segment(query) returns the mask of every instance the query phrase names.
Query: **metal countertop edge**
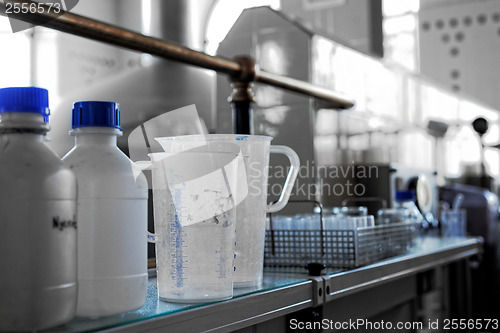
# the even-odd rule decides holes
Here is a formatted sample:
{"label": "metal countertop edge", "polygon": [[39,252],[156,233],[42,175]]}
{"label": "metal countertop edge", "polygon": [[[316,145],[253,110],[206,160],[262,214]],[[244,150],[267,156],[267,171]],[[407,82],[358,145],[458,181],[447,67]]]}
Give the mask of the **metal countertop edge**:
{"label": "metal countertop edge", "polygon": [[367,266],[352,270],[329,275],[324,277],[326,282],[330,287],[330,293],[324,297],[326,302],[358,292],[397,279],[424,271],[433,267],[444,265],[453,262],[470,257],[481,252],[481,247],[482,241],[479,239],[468,239],[465,244],[461,243],[434,250],[428,251],[422,254],[413,254],[400,256]]}
{"label": "metal countertop edge", "polygon": [[103,330],[98,332],[118,332],[122,333],[149,332],[175,332],[180,331],[184,333],[193,332],[229,332],[246,327],[312,306],[312,281],[309,280],[275,289],[234,298],[229,300],[170,314],[160,315],[158,317],[126,325]]}
{"label": "metal countertop edge", "polygon": [[[105,330],[101,332],[164,332],[168,330],[191,332],[209,331],[228,332],[243,328],[293,312],[313,306],[313,282],[310,280],[272,290],[260,292],[205,306],[171,314],[163,315],[150,319]],[[478,238],[464,240],[459,243],[428,250],[423,253],[417,253],[395,257],[375,264],[348,271],[322,276],[331,288],[330,294],[325,295],[325,303],[397,279],[424,271],[430,268],[442,265],[470,257],[481,252],[482,239]]]}

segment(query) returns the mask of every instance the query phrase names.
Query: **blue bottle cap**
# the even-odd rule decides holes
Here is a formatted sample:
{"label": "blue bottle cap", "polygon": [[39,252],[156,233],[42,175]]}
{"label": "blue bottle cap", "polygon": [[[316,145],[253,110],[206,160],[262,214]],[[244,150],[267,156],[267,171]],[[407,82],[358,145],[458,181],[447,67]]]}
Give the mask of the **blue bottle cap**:
{"label": "blue bottle cap", "polygon": [[48,122],[50,113],[48,98],[48,92],[46,89],[34,87],[12,87],[0,89],[0,113],[11,112],[18,112],[37,113],[44,116],[44,122]]}
{"label": "blue bottle cap", "polygon": [[120,116],[119,105],[118,103],[103,101],[83,101],[74,103],[72,118],[72,127],[73,129],[81,127],[109,127],[121,130],[120,123]]}
{"label": "blue bottle cap", "polygon": [[396,201],[414,201],[416,197],[416,194],[414,190],[402,190],[400,191],[396,191],[396,193],[395,197]]}

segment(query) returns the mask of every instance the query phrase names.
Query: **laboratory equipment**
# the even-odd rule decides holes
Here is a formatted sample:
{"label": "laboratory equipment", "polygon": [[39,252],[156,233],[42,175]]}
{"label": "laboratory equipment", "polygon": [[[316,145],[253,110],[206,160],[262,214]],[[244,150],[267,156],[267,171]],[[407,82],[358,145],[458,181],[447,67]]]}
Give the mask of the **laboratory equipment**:
{"label": "laboratory equipment", "polygon": [[337,214],[339,215],[326,215],[324,218],[325,224],[324,222],[325,229],[330,230],[354,230],[360,227],[373,227],[375,224],[373,215],[357,215],[359,216],[353,215],[352,216]]}
{"label": "laboratory equipment", "polygon": [[441,233],[443,237],[465,237],[467,233],[466,230],[466,210],[461,208],[461,206],[465,197],[462,193],[458,193],[455,197],[453,201],[452,209],[443,209],[441,212]]}
{"label": "laboratory equipment", "polygon": [[494,178],[488,173],[485,162],[485,142],[484,137],[489,129],[489,123],[486,119],[482,117],[478,117],[472,122],[472,126],[474,130],[477,134],[481,145],[480,154],[481,152],[479,168],[480,167],[479,173],[470,172],[473,170],[464,170],[464,171],[461,177],[462,178],[461,182],[468,185],[479,186],[494,192],[495,190]]}
{"label": "laboratory equipment", "polygon": [[395,207],[400,210],[406,211],[404,214],[407,219],[402,222],[409,222],[413,223],[416,229],[417,237],[422,237],[425,231],[429,228],[429,224],[427,220],[423,217],[419,209],[415,204],[416,196],[416,192],[412,190],[404,190],[402,191],[397,191],[395,196],[396,202]]}
{"label": "laboratory equipment", "polygon": [[86,101],[74,103],[71,135],[75,137],[75,147],[62,159],[74,171],[78,181],[78,289],[77,316],[100,317],[134,310],[142,307],[145,301],[147,289],[147,180],[141,172],[117,146],[117,137],[122,135],[120,124],[120,112],[117,103],[107,102]]}
{"label": "laboratory equipment", "polygon": [[480,187],[460,184],[449,183],[445,186],[440,188],[440,199],[455,208],[453,204],[460,193],[464,198],[460,207],[466,211],[466,231],[469,236],[480,236],[484,239],[482,258],[480,264],[471,270],[472,299],[471,301],[472,307],[477,314],[483,314],[498,308],[498,298],[492,297],[500,292],[497,282],[499,278],[498,272],[500,272],[500,251],[499,247],[500,241],[498,231],[499,201],[497,195]]}
{"label": "laboratory equipment", "polygon": [[176,138],[162,143],[165,149],[164,153],[150,153],[151,162],[149,166],[152,172],[155,235],[152,240],[156,245],[157,281],[160,300],[189,303],[214,301],[231,298],[233,294],[234,253],[236,206],[246,195],[246,181],[243,162],[239,147],[231,143],[211,143],[195,146],[185,146]]}
{"label": "laboratory equipment", "polygon": [[343,217],[325,216],[325,229],[320,229],[321,224],[318,214],[314,214],[316,218],[316,228],[307,230],[301,229],[283,229],[279,223],[266,231],[265,243],[264,262],[266,269],[273,271],[296,272],[305,272],[305,265],[312,263],[320,263],[329,268],[340,269],[354,268],[369,264],[388,257],[405,253],[411,248],[414,237],[414,228],[412,223],[395,223],[373,226],[373,216],[353,216]]}
{"label": "laboratory equipment", "polygon": [[436,120],[429,120],[427,126],[427,133],[434,138],[434,158],[433,165],[436,172],[436,177],[437,183],[441,186],[445,184],[444,173],[444,165],[443,156],[445,156],[444,151],[443,140],[448,130],[449,125],[444,122]]}
{"label": "laboratory equipment", "polygon": [[379,225],[391,223],[399,223],[403,222],[408,219],[409,215],[409,211],[405,209],[393,208],[383,208],[385,209],[380,209],[377,213],[377,224]]}
{"label": "laboratory equipment", "polygon": [[441,231],[443,237],[466,237],[466,210],[462,209],[452,209],[450,210],[443,210],[441,213]]}
{"label": "laboratory equipment", "polygon": [[339,214],[343,216],[366,216],[368,215],[368,211],[367,207],[361,206],[353,206],[349,207],[344,207],[340,208]]}
{"label": "laboratory equipment", "polygon": [[[298,156],[291,148],[284,146],[270,146],[271,137],[250,135],[216,134],[204,135],[182,136],[170,138],[156,138],[166,151],[172,148],[166,146],[173,141],[181,143],[185,148],[198,146],[206,142],[219,144],[230,143],[237,144],[241,151],[246,172],[246,182],[248,190],[248,195],[237,207],[235,268],[234,283],[235,287],[244,287],[257,286],[262,283],[263,271],[263,259],[266,213],[274,213],[284,208],[287,203],[297,175],[300,162]],[[286,177],[279,200],[275,203],[266,205],[269,164],[270,153],[283,154],[289,158],[291,165]]]}
{"label": "laboratory equipment", "polygon": [[[295,230],[316,230],[320,228],[320,223],[323,223],[322,222],[319,215],[318,214],[314,214],[310,213],[312,214],[297,214],[292,217],[291,218],[291,222],[290,229]],[[273,228],[274,226],[274,216],[273,218]]]}
{"label": "laboratory equipment", "polygon": [[269,216],[266,220],[266,230],[270,230],[271,228],[271,222],[272,224],[272,229],[286,230],[293,229],[293,224],[294,222],[292,217],[288,216],[282,216],[276,215],[278,216]]}
{"label": "laboratory equipment", "polygon": [[52,327],[68,322],[74,317],[77,297],[76,256],[76,209],[77,187],[76,179],[72,171],[62,163],[57,155],[44,144],[45,136],[49,129],[48,121],[49,115],[48,90],[33,87],[0,89],[0,268],[0,331],[35,331]]}

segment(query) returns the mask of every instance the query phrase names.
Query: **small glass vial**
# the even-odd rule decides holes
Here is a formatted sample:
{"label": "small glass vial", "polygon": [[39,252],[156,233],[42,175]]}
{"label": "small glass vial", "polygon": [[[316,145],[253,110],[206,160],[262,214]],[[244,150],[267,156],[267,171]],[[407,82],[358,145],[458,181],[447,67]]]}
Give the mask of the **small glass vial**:
{"label": "small glass vial", "polygon": [[401,211],[405,211],[406,222],[412,222],[415,227],[417,240],[417,245],[421,245],[423,236],[428,228],[428,222],[426,221],[418,208],[415,203],[416,195],[415,191],[411,190],[406,190],[404,191],[397,191],[395,197],[396,201],[395,205],[397,209]]}
{"label": "small glass vial", "polygon": [[74,317],[77,292],[76,265],[76,204],[77,188],[76,179],[72,171],[62,163],[57,155],[45,145],[45,136],[49,129],[48,122],[49,114],[47,90],[33,87],[0,89],[0,268],[0,331],[34,331],[49,328],[69,321]]}
{"label": "small glass vial", "polygon": [[138,309],[144,304],[147,290],[147,187],[146,178],[127,156],[117,146],[117,136],[121,135],[119,107],[117,103],[88,101],[74,103],[71,135],[75,136],[75,147],[62,159],[74,172],[79,183],[78,192],[78,287],[77,316],[96,317],[111,315]]}
{"label": "small glass vial", "polygon": [[395,208],[400,209],[406,209],[408,213],[407,214],[407,222],[412,222],[416,225],[419,224],[421,225],[424,220],[423,216],[418,208],[415,203],[416,196],[415,191],[411,190],[406,190],[404,191],[397,191],[395,198],[396,199]]}

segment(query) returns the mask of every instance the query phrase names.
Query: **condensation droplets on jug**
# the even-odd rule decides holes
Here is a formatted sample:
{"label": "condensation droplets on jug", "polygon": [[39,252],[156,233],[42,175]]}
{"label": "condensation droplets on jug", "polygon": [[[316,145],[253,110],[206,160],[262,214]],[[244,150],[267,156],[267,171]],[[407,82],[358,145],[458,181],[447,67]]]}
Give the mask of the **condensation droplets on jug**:
{"label": "condensation droplets on jug", "polygon": [[166,152],[150,154],[151,162],[147,163],[152,170],[156,253],[158,293],[161,300],[175,302],[203,302],[221,300],[231,298],[233,294],[234,250],[236,207],[246,196],[246,180],[244,172],[244,166],[238,145],[231,143],[201,143],[192,145],[181,137],[173,137],[161,143]]}
{"label": "condensation droplets on jug", "polygon": [[[240,148],[246,172],[246,186],[248,193],[244,199],[236,206],[236,239],[234,287],[249,287],[261,285],[263,277],[263,266],[266,213],[274,213],[284,208],[287,203],[300,167],[300,161],[298,156],[291,148],[284,146],[270,146],[272,138],[267,136],[223,134],[212,134],[210,135],[197,135],[174,137],[175,141],[183,143],[187,147],[195,147],[207,143],[215,144],[228,143],[236,144]],[[267,188],[270,153],[282,154],[288,157],[291,165],[279,199],[275,204],[267,204]],[[155,138],[165,150],[168,146],[173,138]]]}

